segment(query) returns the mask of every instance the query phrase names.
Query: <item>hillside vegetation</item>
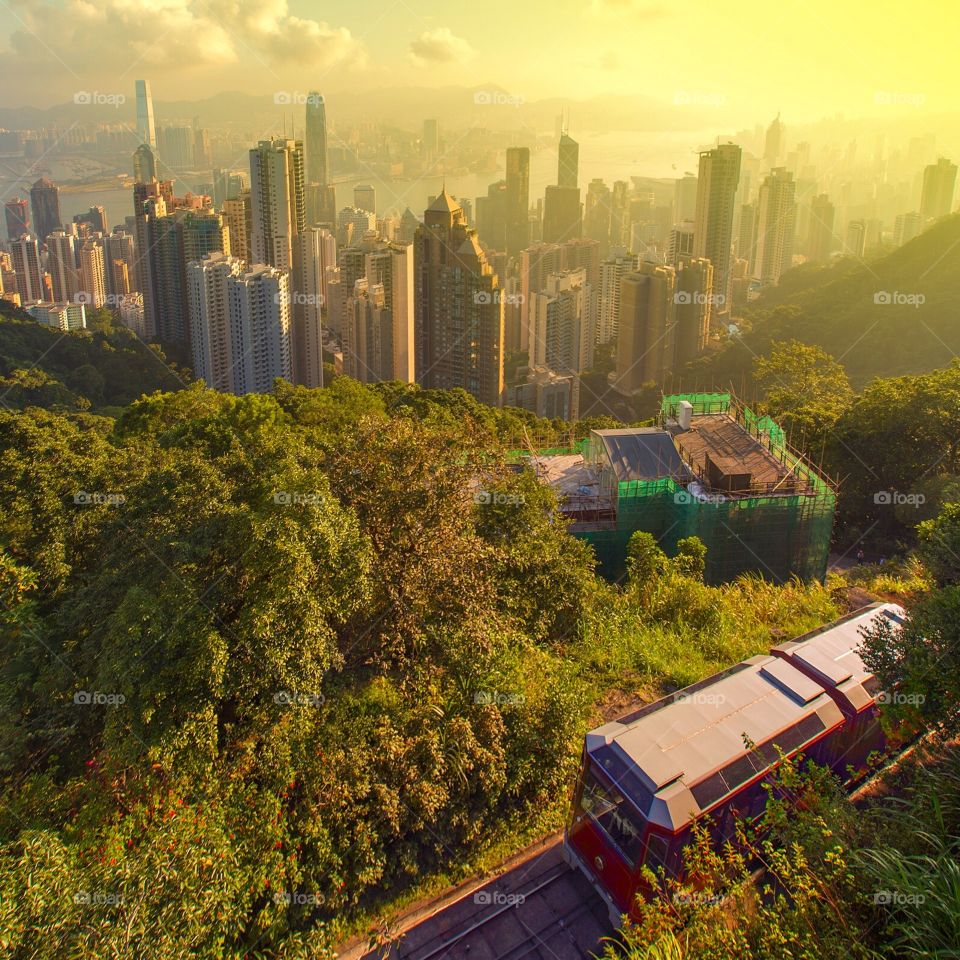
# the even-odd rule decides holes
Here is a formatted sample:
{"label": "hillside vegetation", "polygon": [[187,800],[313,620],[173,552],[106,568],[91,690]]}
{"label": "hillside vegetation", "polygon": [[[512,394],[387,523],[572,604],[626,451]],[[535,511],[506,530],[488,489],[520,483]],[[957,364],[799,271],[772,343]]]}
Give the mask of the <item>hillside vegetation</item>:
{"label": "hillside vegetation", "polygon": [[778,286],[769,288],[747,309],[742,339],[732,339],[721,352],[691,365],[685,377],[720,386],[750,384],[750,369],[756,356],[769,354],[772,343],[791,339],[818,346],[841,362],[854,386],[859,389],[873,378],[925,373],[942,366],[960,351],[960,322],[956,311],[960,296],[960,213],[946,218],[898,250],[868,262],[843,257],[830,265],[804,265],[785,274]]}

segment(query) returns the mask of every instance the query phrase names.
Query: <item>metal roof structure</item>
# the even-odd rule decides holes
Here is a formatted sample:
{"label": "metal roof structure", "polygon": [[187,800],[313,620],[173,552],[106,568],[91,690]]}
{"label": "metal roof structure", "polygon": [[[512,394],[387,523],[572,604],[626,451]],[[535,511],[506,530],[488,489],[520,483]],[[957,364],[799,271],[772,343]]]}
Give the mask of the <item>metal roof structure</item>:
{"label": "metal roof structure", "polygon": [[894,604],[874,604],[869,607],[851,614],[826,629],[820,629],[772,648],[771,653],[815,678],[822,685],[835,690],[855,709],[860,710],[872,703],[874,695],[879,690],[879,683],[861,659],[859,651],[863,638],[863,630],[884,617],[899,628],[907,614],[902,607]]}
{"label": "metal roof structure", "polygon": [[618,482],[637,480],[654,480],[669,477],[685,482],[692,480],[693,476],[682,460],[671,435],[668,431],[657,428],[599,429],[591,433],[602,442],[608,460]]}
{"label": "metal roof structure", "polygon": [[771,655],[756,656],[586,734],[586,749],[590,758],[651,823],[676,831],[749,781],[769,771],[780,759],[780,751],[789,755],[846,720],[840,706],[829,690],[835,688],[855,703],[860,694],[872,699],[865,687],[872,677],[858,654],[863,640],[861,629],[881,616],[899,626],[906,613],[895,604],[876,604],[774,649]]}

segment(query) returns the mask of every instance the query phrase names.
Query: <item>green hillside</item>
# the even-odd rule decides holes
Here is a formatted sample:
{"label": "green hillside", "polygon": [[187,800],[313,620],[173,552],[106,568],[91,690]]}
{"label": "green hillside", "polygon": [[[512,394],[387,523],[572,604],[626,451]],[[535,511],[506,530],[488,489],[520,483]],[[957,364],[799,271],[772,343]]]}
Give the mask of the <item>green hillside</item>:
{"label": "green hillside", "polygon": [[112,326],[108,316],[94,315],[95,329],[66,333],[41,325],[20,309],[0,299],[0,404],[8,409],[23,409],[28,406],[60,409],[91,408],[96,410],[127,405],[147,392],[179,389],[190,381],[190,375],[170,360],[159,346],[145,344],[126,328]]}
{"label": "green hillside", "polygon": [[924,373],[942,366],[960,351],[960,318],[956,305],[960,297],[960,214],[946,218],[898,250],[867,263],[847,257],[830,266],[805,265],[787,273],[779,286],[765,291],[746,313],[742,341],[732,341],[725,350],[690,367],[690,372],[702,382],[738,383],[747,378],[755,356],[768,353],[772,341],[792,339],[819,346],[843,363],[855,389],[875,378]]}

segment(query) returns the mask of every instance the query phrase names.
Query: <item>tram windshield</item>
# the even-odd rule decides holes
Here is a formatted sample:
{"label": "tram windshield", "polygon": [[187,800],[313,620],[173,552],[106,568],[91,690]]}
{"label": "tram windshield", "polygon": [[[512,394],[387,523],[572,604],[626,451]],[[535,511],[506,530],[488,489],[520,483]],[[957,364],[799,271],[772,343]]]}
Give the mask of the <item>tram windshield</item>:
{"label": "tram windshield", "polygon": [[581,799],[581,807],[603,830],[631,865],[635,865],[642,854],[646,821],[615,788],[602,784],[591,769],[587,772]]}

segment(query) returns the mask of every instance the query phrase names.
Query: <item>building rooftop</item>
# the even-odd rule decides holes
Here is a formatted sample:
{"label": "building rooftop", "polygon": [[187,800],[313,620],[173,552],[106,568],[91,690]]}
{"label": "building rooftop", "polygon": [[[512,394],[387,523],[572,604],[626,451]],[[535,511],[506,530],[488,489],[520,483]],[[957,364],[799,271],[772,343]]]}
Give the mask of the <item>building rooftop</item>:
{"label": "building rooftop", "polygon": [[729,413],[693,416],[689,430],[673,429],[673,437],[682,456],[701,480],[711,488],[719,488],[728,493],[762,492],[788,494],[806,492],[807,483]]}
{"label": "building rooftop", "polygon": [[600,429],[592,433],[602,444],[618,482],[634,480],[654,480],[669,476],[679,481],[693,478],[683,463],[669,431],[657,428]]}

